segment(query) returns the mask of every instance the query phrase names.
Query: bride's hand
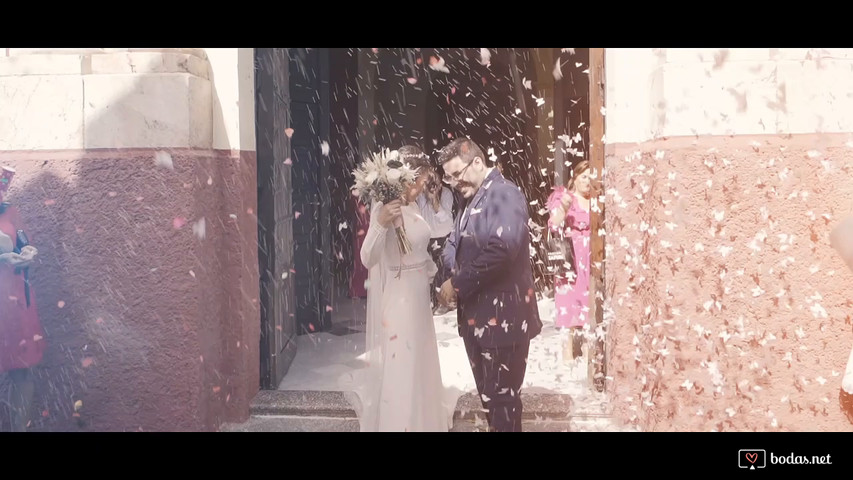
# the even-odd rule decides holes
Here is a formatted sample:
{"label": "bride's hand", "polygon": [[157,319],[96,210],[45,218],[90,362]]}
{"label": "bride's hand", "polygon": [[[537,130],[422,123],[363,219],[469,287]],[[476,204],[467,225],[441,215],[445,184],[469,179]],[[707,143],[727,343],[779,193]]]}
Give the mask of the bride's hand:
{"label": "bride's hand", "polygon": [[402,203],[400,200],[395,200],[381,206],[379,212],[378,221],[381,226],[388,228],[394,223],[394,221],[402,215],[401,207]]}

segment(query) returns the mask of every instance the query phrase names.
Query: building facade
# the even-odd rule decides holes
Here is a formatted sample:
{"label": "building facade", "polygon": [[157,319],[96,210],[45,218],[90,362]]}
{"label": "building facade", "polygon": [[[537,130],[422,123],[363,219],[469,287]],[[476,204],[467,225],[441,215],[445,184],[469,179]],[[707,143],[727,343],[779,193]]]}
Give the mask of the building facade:
{"label": "building facade", "polygon": [[[374,58],[294,56],[260,49],[5,49],[0,69],[0,161],[17,169],[9,200],[19,205],[41,257],[32,275],[49,349],[39,368],[33,428],[47,430],[216,430],[221,423],[246,420],[251,400],[261,388],[275,388],[293,358],[290,337],[328,323],[326,307],[335,289],[334,230],[345,215],[329,210],[328,201],[347,189],[322,179],[342,178],[334,156],[312,173],[301,169],[305,159],[322,158],[324,148],[385,121],[437,140],[448,131],[378,115],[374,107],[396,104],[398,96],[347,106],[340,98],[360,85],[327,83],[304,72],[299,65],[314,61],[319,72],[345,68],[364,69]],[[853,49],[605,49],[605,138],[587,140],[605,142],[605,315],[607,322],[607,391],[620,420],[648,430],[851,430],[839,392],[851,346],[852,274],[829,246],[828,233],[853,208],[853,107]],[[565,159],[552,147],[558,136],[584,134],[589,118],[565,114],[586,93],[557,93],[558,75],[547,70],[494,87],[535,101],[518,106],[530,119],[517,134],[538,139],[537,165],[513,173],[547,191]],[[301,244],[321,252],[306,268],[318,274],[309,281],[300,278]],[[413,73],[403,94],[420,95],[419,73]],[[352,151],[395,141],[377,134]],[[328,225],[321,232],[298,225],[300,216]],[[425,100],[424,119],[434,118]]]}

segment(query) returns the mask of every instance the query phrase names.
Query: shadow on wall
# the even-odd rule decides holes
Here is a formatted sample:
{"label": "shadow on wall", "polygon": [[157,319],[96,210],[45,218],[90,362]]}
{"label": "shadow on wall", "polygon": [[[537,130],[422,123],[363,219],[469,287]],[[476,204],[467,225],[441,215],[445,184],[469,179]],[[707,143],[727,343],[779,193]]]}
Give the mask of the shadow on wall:
{"label": "shadow on wall", "polygon": [[[252,304],[258,292],[240,290],[252,276],[252,265],[245,265],[243,246],[256,224],[253,208],[243,205],[241,192],[255,192],[253,162],[209,149],[117,149],[60,152],[23,152],[13,160],[2,159],[19,171],[10,191],[10,200],[18,205],[40,255],[31,275],[49,348],[41,365],[35,368],[37,383],[30,430],[59,431],[182,431],[215,430],[220,422],[239,414],[234,404],[247,401],[243,358],[249,346],[242,342],[244,327],[232,314],[236,305]],[[178,129],[165,114],[153,121],[143,117],[162,103],[162,113],[171,110],[165,98],[144,96],[160,76],[139,75],[123,97],[108,103],[110,108],[87,122],[86,132],[114,132],[113,144],[152,137],[123,127],[131,123],[124,117],[116,129],[115,110],[139,118],[140,128]],[[156,71],[159,56],[153,56],[148,71]],[[0,398],[8,398],[8,382],[4,382]],[[8,412],[3,411],[3,427],[8,429]]]}

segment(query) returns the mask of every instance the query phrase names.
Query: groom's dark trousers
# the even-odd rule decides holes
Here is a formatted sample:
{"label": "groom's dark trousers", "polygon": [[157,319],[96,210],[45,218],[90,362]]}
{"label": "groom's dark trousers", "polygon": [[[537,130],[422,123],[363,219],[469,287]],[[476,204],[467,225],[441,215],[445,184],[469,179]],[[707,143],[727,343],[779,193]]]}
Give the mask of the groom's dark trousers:
{"label": "groom's dark trousers", "polygon": [[463,338],[475,381],[483,406],[487,409],[490,428],[494,431],[522,431],[522,406],[520,392],[526,371],[530,340],[539,334],[542,328],[535,295],[531,265],[527,202],[517,186],[506,180],[496,169],[491,171],[476,194],[458,216],[455,228],[448,239],[443,256],[445,266],[451,270],[451,281],[458,297],[457,317],[459,334]]}

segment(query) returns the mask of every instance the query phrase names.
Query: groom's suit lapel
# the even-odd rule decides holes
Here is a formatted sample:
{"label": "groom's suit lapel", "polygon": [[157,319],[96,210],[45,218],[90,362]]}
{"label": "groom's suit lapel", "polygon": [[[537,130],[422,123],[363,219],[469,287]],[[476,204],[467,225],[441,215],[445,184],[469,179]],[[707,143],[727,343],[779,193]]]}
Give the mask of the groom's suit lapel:
{"label": "groom's suit lapel", "polygon": [[455,236],[457,244],[456,251],[456,258],[458,262],[460,256],[461,246],[465,231],[469,221],[472,216],[478,214],[483,207],[484,209],[486,193],[491,184],[503,178],[499,171],[495,168],[484,181],[483,186],[479,189],[477,193],[466,206],[456,222],[456,231]]}
{"label": "groom's suit lapel", "polygon": [[467,214],[462,220],[461,231],[465,230],[472,215],[478,214],[483,207],[481,204],[484,200],[487,191],[493,182],[501,178],[500,172],[495,169],[487,176],[481,187],[473,198],[468,209]]}

